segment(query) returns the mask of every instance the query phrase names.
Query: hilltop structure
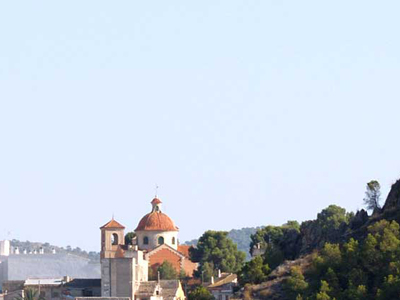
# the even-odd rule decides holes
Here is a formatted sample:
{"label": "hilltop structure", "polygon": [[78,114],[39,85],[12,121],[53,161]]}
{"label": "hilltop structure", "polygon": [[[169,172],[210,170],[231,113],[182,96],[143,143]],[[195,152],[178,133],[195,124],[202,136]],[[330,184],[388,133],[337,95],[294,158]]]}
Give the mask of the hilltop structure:
{"label": "hilltop structure", "polygon": [[23,281],[33,277],[40,278],[55,278],[62,277],[67,275],[76,278],[100,278],[100,264],[87,258],[67,253],[45,253],[42,249],[31,251],[19,251],[19,249],[11,246],[11,242],[7,241],[0,241],[0,290],[2,290],[3,283],[7,281]]}

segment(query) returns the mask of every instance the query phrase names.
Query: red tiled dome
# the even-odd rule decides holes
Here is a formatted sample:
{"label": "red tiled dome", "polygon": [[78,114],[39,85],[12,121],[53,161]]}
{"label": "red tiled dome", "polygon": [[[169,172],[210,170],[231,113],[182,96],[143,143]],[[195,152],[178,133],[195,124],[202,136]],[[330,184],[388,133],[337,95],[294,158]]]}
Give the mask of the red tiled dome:
{"label": "red tiled dome", "polygon": [[178,231],[179,229],[175,225],[173,221],[165,214],[161,212],[157,211],[154,211],[144,216],[139,223],[135,231]]}

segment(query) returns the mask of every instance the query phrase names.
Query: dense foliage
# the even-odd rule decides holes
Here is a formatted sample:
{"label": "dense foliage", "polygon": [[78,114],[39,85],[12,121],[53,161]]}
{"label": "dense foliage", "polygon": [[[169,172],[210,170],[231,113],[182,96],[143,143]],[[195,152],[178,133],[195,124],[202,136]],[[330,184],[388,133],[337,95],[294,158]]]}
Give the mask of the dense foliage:
{"label": "dense foliage", "polygon": [[270,272],[270,268],[269,268],[268,264],[264,264],[263,258],[260,256],[256,256],[255,258],[250,261],[246,262],[242,269],[241,270],[238,274],[238,278],[240,286],[244,286],[247,284],[258,284],[266,280],[267,276]]}
{"label": "dense foliage", "polygon": [[[261,227],[247,227],[245,228],[237,229],[233,229],[228,232],[228,236],[233,242],[237,244],[238,250],[242,251],[246,253],[246,260],[250,260],[251,257],[249,251],[249,246],[251,242],[251,235],[255,234]],[[198,242],[198,239],[194,239],[184,243],[183,244],[196,246]]]}
{"label": "dense foliage", "polygon": [[197,244],[197,247],[190,248],[190,252],[191,260],[199,263],[198,269],[195,273],[195,276],[202,277],[205,281],[209,281],[212,276],[217,274],[219,269],[223,272],[231,272],[236,273],[241,269],[245,260],[245,253],[237,249],[237,245],[230,239],[227,237],[228,233],[221,231],[206,231],[200,238]]}
{"label": "dense foliage", "polygon": [[215,300],[215,299],[208,289],[202,286],[199,286],[188,294],[188,300]]}
{"label": "dense foliage", "polygon": [[[358,241],[352,238],[348,242],[341,244],[326,243],[322,250],[314,256],[312,267],[303,275],[299,280],[299,275],[291,275],[286,285],[289,294],[295,299],[300,295],[304,299],[342,299],[346,300],[363,299],[400,299],[400,225],[395,221],[382,220],[368,227],[368,234],[365,238]],[[305,275],[308,286],[303,285],[304,289],[297,288],[299,282],[304,282]]]}
{"label": "dense foliage", "polygon": [[172,264],[168,261],[164,261],[157,269],[155,273],[151,267],[149,267],[149,279],[152,280],[158,280],[158,276],[159,274],[161,280],[165,280],[182,279],[186,277],[184,270],[180,270],[179,274]]}
{"label": "dense foliage", "polygon": [[290,221],[281,226],[268,226],[258,230],[255,234],[251,236],[250,252],[253,252],[255,247],[259,247],[265,251],[264,257],[264,263],[273,269],[280,264],[286,259],[294,259],[297,254],[297,244],[300,232],[300,225],[295,221]]}
{"label": "dense foliage", "polygon": [[127,245],[132,245],[132,242],[133,240],[136,236],[135,232],[130,232],[126,233],[124,238],[126,246]]}

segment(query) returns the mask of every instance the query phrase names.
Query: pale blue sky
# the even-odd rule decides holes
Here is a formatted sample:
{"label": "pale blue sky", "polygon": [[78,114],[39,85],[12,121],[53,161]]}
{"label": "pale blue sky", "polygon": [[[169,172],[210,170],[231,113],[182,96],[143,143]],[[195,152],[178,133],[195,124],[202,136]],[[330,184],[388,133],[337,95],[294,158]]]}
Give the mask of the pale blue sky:
{"label": "pale blue sky", "polygon": [[180,241],[199,237],[207,229],[219,230],[282,223],[289,219],[304,220],[313,219],[322,208],[334,203],[351,210],[361,208],[366,182],[374,178],[381,182],[385,197],[390,186],[400,175],[400,83],[399,1],[217,1],[68,1],[3,1],[0,5],[0,197],[1,201],[0,240],[10,231],[13,238],[81,247],[90,250],[99,250],[99,228],[115,214],[117,220],[133,231],[142,216],[149,211],[155,183],[160,186],[159,193],[166,211],[180,228]]}

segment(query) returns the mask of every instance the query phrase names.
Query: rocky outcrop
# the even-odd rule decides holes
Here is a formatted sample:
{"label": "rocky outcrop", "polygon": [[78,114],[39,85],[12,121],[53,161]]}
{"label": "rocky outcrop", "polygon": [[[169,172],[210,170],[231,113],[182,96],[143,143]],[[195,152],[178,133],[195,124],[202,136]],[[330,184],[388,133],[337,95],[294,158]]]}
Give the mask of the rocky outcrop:
{"label": "rocky outcrop", "polygon": [[385,212],[391,211],[396,209],[400,209],[400,180],[397,180],[396,183],[393,184],[389,193],[386,201],[382,209],[382,213],[387,213]]}
{"label": "rocky outcrop", "polygon": [[361,227],[367,223],[369,218],[367,211],[366,211],[363,209],[359,210],[361,211],[357,211],[357,212],[350,222],[349,227],[351,230],[355,230]]}

